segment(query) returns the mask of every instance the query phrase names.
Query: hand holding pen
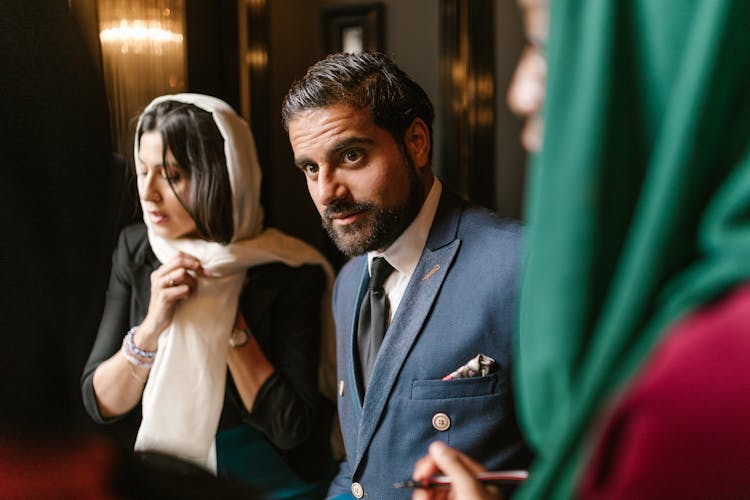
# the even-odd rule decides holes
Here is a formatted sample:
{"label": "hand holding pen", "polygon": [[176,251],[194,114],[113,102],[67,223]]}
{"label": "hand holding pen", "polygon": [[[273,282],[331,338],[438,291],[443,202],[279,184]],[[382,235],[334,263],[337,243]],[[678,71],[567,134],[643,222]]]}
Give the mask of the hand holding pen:
{"label": "hand holding pen", "polygon": [[[488,482],[483,481],[476,475],[487,472],[483,466],[464,454],[438,441],[431,444],[427,455],[416,462],[413,474],[414,483],[427,485],[423,481],[434,476],[435,474],[442,473],[450,480],[450,487],[444,487],[436,488],[432,487],[415,489],[412,500],[443,500],[450,499],[473,500],[502,500],[502,495],[499,489]],[[400,486],[413,487],[413,483],[406,482]],[[511,473],[512,479],[522,479],[518,476]]]}
{"label": "hand holding pen", "polygon": [[[528,471],[524,470],[503,470],[501,471],[491,471],[479,472],[474,475],[475,479],[484,484],[495,484],[499,485],[506,484],[518,484],[528,479]],[[415,489],[420,488],[425,489],[445,487],[450,487],[453,483],[452,477],[445,475],[436,475],[417,479],[412,479],[395,483],[394,488],[410,488]]]}

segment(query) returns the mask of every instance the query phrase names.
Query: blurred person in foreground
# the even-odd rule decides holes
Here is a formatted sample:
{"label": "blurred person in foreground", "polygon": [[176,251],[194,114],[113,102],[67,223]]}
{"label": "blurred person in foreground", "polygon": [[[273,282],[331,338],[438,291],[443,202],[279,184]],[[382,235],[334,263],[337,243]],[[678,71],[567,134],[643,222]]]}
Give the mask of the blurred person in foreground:
{"label": "blurred person in foreground", "polygon": [[[690,0],[589,2],[552,0],[550,6],[549,68],[542,149],[532,163],[528,206],[529,236],[521,302],[516,388],[522,426],[537,455],[529,480],[514,498],[742,498],[750,492],[750,367],[750,283],[750,4],[743,0],[708,2]],[[455,450],[436,443],[414,469],[418,479],[442,470],[455,481],[455,489],[416,491],[414,499],[441,498],[484,499],[501,497],[496,490],[481,486],[472,476],[484,467]],[[545,5],[529,0],[521,3],[528,13]]]}

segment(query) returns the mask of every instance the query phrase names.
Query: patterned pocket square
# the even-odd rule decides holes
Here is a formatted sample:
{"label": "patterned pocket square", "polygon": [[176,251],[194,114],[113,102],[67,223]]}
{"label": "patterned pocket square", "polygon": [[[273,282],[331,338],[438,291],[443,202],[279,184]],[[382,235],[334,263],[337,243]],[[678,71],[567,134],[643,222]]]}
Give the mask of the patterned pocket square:
{"label": "patterned pocket square", "polygon": [[465,364],[450,374],[442,378],[442,380],[451,380],[489,375],[496,370],[496,363],[494,359],[486,355],[480,353]]}

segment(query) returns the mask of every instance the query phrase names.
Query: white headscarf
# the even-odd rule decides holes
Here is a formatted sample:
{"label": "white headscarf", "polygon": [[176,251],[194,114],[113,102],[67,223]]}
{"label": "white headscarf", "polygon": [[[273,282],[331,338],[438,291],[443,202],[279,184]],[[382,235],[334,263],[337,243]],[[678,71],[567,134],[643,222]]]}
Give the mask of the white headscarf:
{"label": "white headscarf", "polygon": [[[333,400],[335,389],[335,344],[330,302],[333,271],[324,257],[308,244],[273,229],[262,229],[263,212],[259,202],[261,175],[252,135],[246,123],[224,102],[216,98],[197,94],[176,94],[155,98],[145,110],[149,111],[158,103],[169,100],[192,104],[211,113],[225,142],[224,148],[232,193],[234,230],[232,241],[225,245],[198,239],[166,239],[156,235],[144,208],[144,220],[148,228],[149,242],[157,258],[164,263],[181,251],[196,257],[213,277],[196,276],[197,286],[193,295],[176,307],[172,322],[159,338],[157,355],[142,397],[143,417],[134,449],[166,452],[215,471],[216,463],[214,440],[224,400],[229,336],[235,323],[238,301],[248,267],[274,262],[295,266],[314,264],[322,266],[326,272],[328,284],[322,308],[321,352],[319,378],[320,391]],[[136,133],[135,152],[137,158],[138,142]]]}

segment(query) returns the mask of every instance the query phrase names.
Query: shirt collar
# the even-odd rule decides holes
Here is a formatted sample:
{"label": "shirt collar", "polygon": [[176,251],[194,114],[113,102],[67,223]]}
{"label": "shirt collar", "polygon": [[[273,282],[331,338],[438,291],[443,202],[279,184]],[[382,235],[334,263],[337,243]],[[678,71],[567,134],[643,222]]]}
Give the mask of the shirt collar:
{"label": "shirt collar", "polygon": [[399,272],[409,276],[412,274],[418,263],[429,234],[437,208],[442,190],[442,185],[438,178],[434,176],[432,186],[421,208],[414,220],[404,231],[384,252],[372,251],[367,254],[368,266],[370,272],[372,260],[376,257],[384,257]]}

